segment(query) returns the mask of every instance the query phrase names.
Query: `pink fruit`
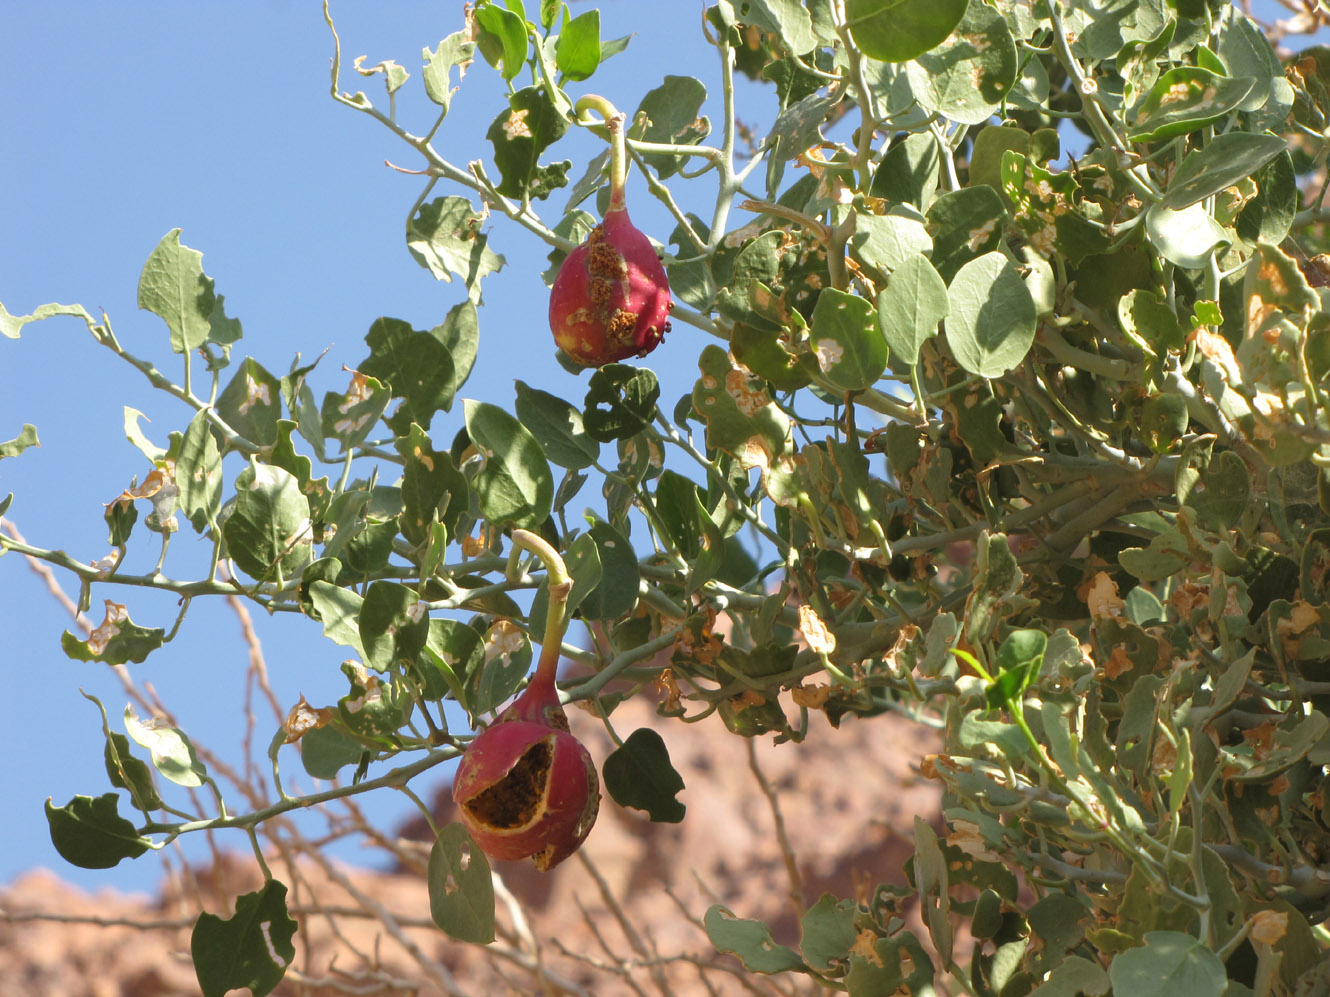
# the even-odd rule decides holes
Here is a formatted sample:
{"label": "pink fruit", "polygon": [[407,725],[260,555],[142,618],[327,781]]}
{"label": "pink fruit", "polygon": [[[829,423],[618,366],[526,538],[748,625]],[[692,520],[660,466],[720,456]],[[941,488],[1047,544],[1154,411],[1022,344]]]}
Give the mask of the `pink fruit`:
{"label": "pink fruit", "polygon": [[550,291],[549,320],[557,345],[576,362],[589,366],[598,366],[651,352],[669,329],[668,315],[672,306],[667,276],[648,238],[633,226],[625,206],[621,115],[606,120],[611,134],[610,204],[601,223],[565,259]]}
{"label": "pink fruit", "polygon": [[491,859],[512,860],[533,857],[538,870],[548,870],[578,849],[596,820],[599,804],[599,779],[589,753],[569,731],[568,719],[557,700],[552,672],[538,671],[525,691],[467,749],[454,779],[452,794],[472,839]]}

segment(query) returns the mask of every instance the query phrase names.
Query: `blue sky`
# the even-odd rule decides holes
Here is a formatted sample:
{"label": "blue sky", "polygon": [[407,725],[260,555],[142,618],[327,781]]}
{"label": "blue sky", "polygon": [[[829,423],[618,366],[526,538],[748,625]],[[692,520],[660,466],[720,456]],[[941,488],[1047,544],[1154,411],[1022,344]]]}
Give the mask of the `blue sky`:
{"label": "blue sky", "polygon": [[[466,295],[460,284],[438,283],[407,254],[402,227],[423,180],[387,170],[384,160],[416,168],[412,152],[370,119],[337,105],[329,96],[331,42],[318,3],[271,0],[241,5],[150,2],[7,4],[0,8],[0,91],[8,95],[0,171],[0,301],[15,315],[54,300],[106,311],[125,347],[178,379],[181,359],[170,353],[164,324],[135,305],[142,263],[166,231],[179,226],[246,333],[236,349],[281,374],[298,351],[311,360],[326,348],[314,392],[345,389],[343,366],[364,358],[363,336],[376,316],[390,315],[429,329]],[[101,509],[148,466],[122,433],[124,405],[144,411],[148,436],[162,444],[191,414],[92,341],[81,321],[58,319],[26,327],[20,340],[0,339],[0,441],[35,423],[43,445],[0,463],[0,496],[16,493],[8,516],[30,541],[90,561],[108,552]],[[8,761],[0,778],[7,814],[0,833],[0,884],[29,867],[48,866],[85,887],[152,888],[161,874],[161,862],[151,853],[111,870],[91,872],[68,867],[50,846],[42,805],[107,792],[99,715],[79,689],[101,698],[117,731],[125,694],[108,668],[67,659],[58,642],[70,619],[21,558],[0,557],[0,628],[6,643]],[[545,246],[500,218],[490,243],[509,263],[485,284],[479,359],[462,395],[510,405],[516,377],[579,403],[586,384],[555,364],[545,313]],[[235,761],[245,730],[241,700],[247,651],[233,613],[197,600],[176,639],[133,670],[140,682],[150,682],[190,736]],[[602,0],[602,37],[642,32],[578,92],[594,89],[628,111],[669,72],[698,75],[715,98],[719,87],[715,53],[700,42],[698,4],[643,4]],[[332,7],[344,47],[344,87],[382,96],[381,84],[350,73],[351,58],[395,59],[414,74],[398,97],[399,120],[424,131],[434,114],[419,85],[420,52],[461,26],[460,3],[372,4],[343,0]],[[254,613],[273,683],[283,704],[332,702],[346,690],[337,666],[346,655],[309,620]],[[504,104],[498,73],[477,61],[456,98],[437,145],[458,162],[491,154],[483,133]],[[677,324],[672,339],[649,362],[662,379],[662,405],[691,389],[700,334]],[[147,592],[102,587],[93,593],[94,620],[106,596],[127,603],[136,623],[171,627],[175,600]],[[629,192],[638,225],[663,240],[672,226],[637,182]],[[179,577],[196,568],[204,544],[186,528],[173,542],[166,573]],[[602,146],[590,137],[570,134],[554,152],[574,159],[573,176]],[[401,797],[380,794],[368,811],[387,827],[411,808]],[[446,446],[460,422],[460,405],[434,421],[435,445]],[[149,568],[157,555],[156,538],[139,528],[130,549]],[[770,120],[775,98],[765,93],[747,108],[752,121]],[[261,714],[260,745],[272,734]],[[239,833],[221,844],[246,848]]]}

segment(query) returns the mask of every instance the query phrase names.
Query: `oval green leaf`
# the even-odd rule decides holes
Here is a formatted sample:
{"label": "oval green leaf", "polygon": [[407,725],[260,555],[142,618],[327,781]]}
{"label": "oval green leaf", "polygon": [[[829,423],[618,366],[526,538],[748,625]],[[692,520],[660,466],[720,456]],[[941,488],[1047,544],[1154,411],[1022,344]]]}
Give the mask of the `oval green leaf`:
{"label": "oval green leaf", "polygon": [[945,41],[965,15],[968,0],[846,0],[847,25],[854,41],[865,55],[883,62],[903,62],[916,58]]}
{"label": "oval green leaf", "polygon": [[887,344],[879,328],[876,313],[872,303],[865,298],[828,287],[819,296],[812,315],[811,341],[814,358],[808,363],[815,363],[825,384],[839,391],[858,391],[872,386],[885,370],[888,352]]}
{"label": "oval green leaf", "polygon": [[1286,150],[1288,144],[1282,137],[1270,134],[1255,134],[1244,132],[1232,132],[1216,137],[1202,149],[1189,153],[1179,166],[1160,204],[1166,208],[1175,210],[1187,207],[1254,174],[1266,164]]}
{"label": "oval green leaf", "polygon": [[948,289],[949,314],[944,325],[947,341],[961,366],[971,373],[988,378],[997,377],[1019,364],[1032,345],[1037,321],[1036,307],[1030,292],[1010,262],[1000,252],[992,252],[971,261],[961,268]]}
{"label": "oval green leaf", "polygon": [[1127,135],[1134,142],[1152,142],[1193,131],[1238,109],[1255,84],[1251,77],[1227,78],[1198,67],[1178,67],[1163,74],[1137,110],[1135,128]]}
{"label": "oval green leaf", "polygon": [[997,111],[1016,80],[1018,61],[1015,43],[1002,15],[978,0],[968,6],[960,23],[944,44],[919,56],[906,67],[910,89],[922,107],[961,124],[976,125],[985,122]]}
{"label": "oval green leaf", "polygon": [[927,258],[918,254],[907,259],[892,273],[887,287],[878,295],[877,304],[879,326],[893,356],[912,366],[917,364],[921,345],[938,332],[938,325],[947,315],[949,307],[947,286]]}
{"label": "oval green leaf", "polygon": [[554,485],[551,471],[538,442],[516,418],[497,406],[468,399],[464,403],[465,422],[470,439],[483,456],[483,463],[471,481],[486,519],[495,524],[538,530],[548,516],[552,507]]}
{"label": "oval green leaf", "polygon": [[427,876],[431,915],[434,923],[448,935],[460,941],[486,945],[494,940],[495,918],[493,882],[488,860],[461,823],[452,823],[441,829],[430,853]]}

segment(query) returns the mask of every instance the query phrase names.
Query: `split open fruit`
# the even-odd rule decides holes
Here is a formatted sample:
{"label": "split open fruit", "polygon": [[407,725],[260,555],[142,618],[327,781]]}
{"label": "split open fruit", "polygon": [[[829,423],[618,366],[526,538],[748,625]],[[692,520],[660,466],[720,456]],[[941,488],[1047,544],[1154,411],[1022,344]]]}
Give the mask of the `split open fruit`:
{"label": "split open fruit", "polygon": [[531,857],[540,871],[548,870],[573,853],[585,839],[596,819],[600,798],[597,771],[588,751],[569,731],[567,718],[557,699],[552,675],[536,674],[526,690],[467,748],[453,782],[452,795],[472,839],[490,859],[513,860]]}

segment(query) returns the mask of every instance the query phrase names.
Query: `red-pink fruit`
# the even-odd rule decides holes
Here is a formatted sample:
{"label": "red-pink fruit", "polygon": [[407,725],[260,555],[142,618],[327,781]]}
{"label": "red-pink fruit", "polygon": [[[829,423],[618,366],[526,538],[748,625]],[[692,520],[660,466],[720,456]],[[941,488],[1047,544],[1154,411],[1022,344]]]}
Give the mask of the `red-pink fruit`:
{"label": "red-pink fruit", "polygon": [[590,831],[597,815],[600,797],[597,773],[589,753],[569,731],[567,718],[557,701],[553,681],[537,673],[525,692],[470,744],[464,755],[453,782],[452,795],[472,839],[491,859],[514,860],[532,856],[538,869],[547,871],[577,849]]}
{"label": "red-pink fruit", "polygon": [[644,356],[656,347],[667,330],[671,299],[667,276],[648,238],[633,226],[620,197],[612,203],[600,225],[564,260],[550,292],[549,321],[557,345],[577,363],[597,367],[636,355]]}

